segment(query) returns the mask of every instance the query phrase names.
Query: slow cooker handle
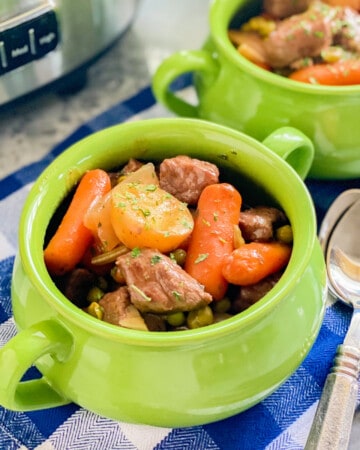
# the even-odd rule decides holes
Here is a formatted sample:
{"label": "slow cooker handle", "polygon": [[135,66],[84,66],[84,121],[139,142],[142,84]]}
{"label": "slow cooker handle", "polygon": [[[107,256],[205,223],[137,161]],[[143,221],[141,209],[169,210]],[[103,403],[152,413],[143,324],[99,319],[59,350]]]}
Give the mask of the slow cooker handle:
{"label": "slow cooker handle", "polygon": [[8,342],[4,346],[0,351],[0,404],[7,409],[18,411],[29,411],[59,406],[70,403],[72,401],[63,397],[53,389],[44,377],[38,379],[26,381],[21,381],[24,374],[38,358],[47,354],[58,361],[62,362],[67,359],[72,348],[72,339],[68,332],[57,322],[51,320],[47,320],[36,324],[20,332]]}
{"label": "slow cooker handle", "polygon": [[313,143],[306,135],[299,130],[293,127],[281,127],[273,132],[261,142],[267,147],[282,158],[297,172],[300,177],[304,180],[309,172],[313,162],[315,152]]}
{"label": "slow cooker handle", "polygon": [[182,75],[193,72],[197,72],[201,73],[204,80],[211,84],[219,71],[219,66],[208,51],[204,50],[184,50],[171,55],[160,64],[155,73],[152,82],[152,90],[157,100],[162,103],[171,111],[180,116],[187,117],[199,117],[198,106],[190,103],[182,99],[171,91],[170,87],[173,82]]}

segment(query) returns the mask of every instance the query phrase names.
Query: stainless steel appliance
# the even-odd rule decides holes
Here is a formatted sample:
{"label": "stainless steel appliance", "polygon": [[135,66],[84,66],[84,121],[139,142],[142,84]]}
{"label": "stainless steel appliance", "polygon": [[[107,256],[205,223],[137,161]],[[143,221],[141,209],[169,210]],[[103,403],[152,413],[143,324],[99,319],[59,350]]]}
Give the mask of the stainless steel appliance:
{"label": "stainless steel appliance", "polygon": [[72,73],[90,61],[103,51],[125,31],[132,21],[138,5],[138,0],[0,0],[0,106]]}

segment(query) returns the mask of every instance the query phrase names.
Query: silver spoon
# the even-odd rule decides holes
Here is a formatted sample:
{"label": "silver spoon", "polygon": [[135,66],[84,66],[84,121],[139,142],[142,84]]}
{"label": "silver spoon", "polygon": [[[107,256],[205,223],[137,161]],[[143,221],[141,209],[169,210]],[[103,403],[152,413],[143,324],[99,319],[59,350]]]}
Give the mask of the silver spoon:
{"label": "silver spoon", "polygon": [[359,199],[346,208],[339,221],[334,221],[334,228],[327,233],[326,254],[327,270],[329,286],[338,297],[353,307],[353,313],[350,325],[342,345],[338,346],[332,369],[327,377],[306,445],[305,450],[324,450],[335,449],[344,450],[348,448],[354,414],[357,400],[359,367],[360,363],[360,241],[358,237],[360,229],[360,201]]}
{"label": "silver spoon", "polygon": [[349,189],[343,192],[339,195],[335,199],[330,206],[323,220],[320,228],[318,237],[322,248],[325,255],[326,255],[327,246],[329,241],[330,234],[331,234],[335,226],[339,221],[346,211],[358,200],[360,200],[360,189],[352,188],[354,189]]}
{"label": "silver spoon", "polygon": [[[354,189],[349,189],[338,195],[329,208],[322,222],[318,235],[321,247],[326,258],[326,256],[331,234],[336,226],[347,211],[357,200],[360,200],[360,189],[352,188]],[[330,295],[343,301],[344,303],[349,304],[348,300],[342,297],[341,293],[335,291],[331,282],[328,287]]]}

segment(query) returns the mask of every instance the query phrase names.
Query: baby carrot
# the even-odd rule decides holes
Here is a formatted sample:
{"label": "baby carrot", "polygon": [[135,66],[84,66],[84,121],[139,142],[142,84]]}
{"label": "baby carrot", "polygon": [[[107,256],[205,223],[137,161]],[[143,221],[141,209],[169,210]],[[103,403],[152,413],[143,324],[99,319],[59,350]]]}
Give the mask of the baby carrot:
{"label": "baby carrot", "polygon": [[71,270],[80,262],[93,238],[91,231],[84,226],[83,221],[85,214],[94,200],[110,191],[111,187],[111,183],[109,175],[104,171],[100,169],[94,169],[86,173],[82,178],[76,190],[73,198],[58,228],[48,244],[44,251],[44,256],[45,262],[50,274],[59,276]]}
{"label": "baby carrot", "polygon": [[204,286],[206,291],[212,295],[214,300],[219,300],[223,298],[227,290],[228,284],[222,274],[222,261],[225,256],[230,255],[234,248],[234,225],[239,224],[240,211],[242,199],[238,191],[231,185],[227,183],[208,185],[202,192],[200,196],[194,222],[194,228],[190,240],[185,263],[185,270],[194,278]]}
{"label": "baby carrot", "polygon": [[228,282],[236,285],[245,286],[257,283],[264,278],[284,268],[290,258],[292,248],[288,245],[276,241],[272,242],[253,242],[242,245],[236,249],[229,255],[223,259],[223,264],[222,273],[224,277]]}
{"label": "baby carrot", "polygon": [[353,85],[360,84],[360,59],[350,59],[348,60],[342,60],[329,64],[318,64],[300,69],[292,73],[289,77],[290,79],[302,82],[314,84],[339,86],[344,85]]}

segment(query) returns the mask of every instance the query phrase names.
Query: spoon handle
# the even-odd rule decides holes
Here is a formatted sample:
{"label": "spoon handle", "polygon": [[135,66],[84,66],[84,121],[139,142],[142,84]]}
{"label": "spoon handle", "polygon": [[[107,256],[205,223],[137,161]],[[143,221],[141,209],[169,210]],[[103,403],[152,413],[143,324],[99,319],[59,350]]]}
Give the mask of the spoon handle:
{"label": "spoon handle", "polygon": [[360,355],[359,348],[344,344],[338,347],[332,370],[327,377],[325,384],[305,448],[305,450],[342,450],[348,448],[354,414],[357,400],[358,386],[357,379],[359,371]]}

